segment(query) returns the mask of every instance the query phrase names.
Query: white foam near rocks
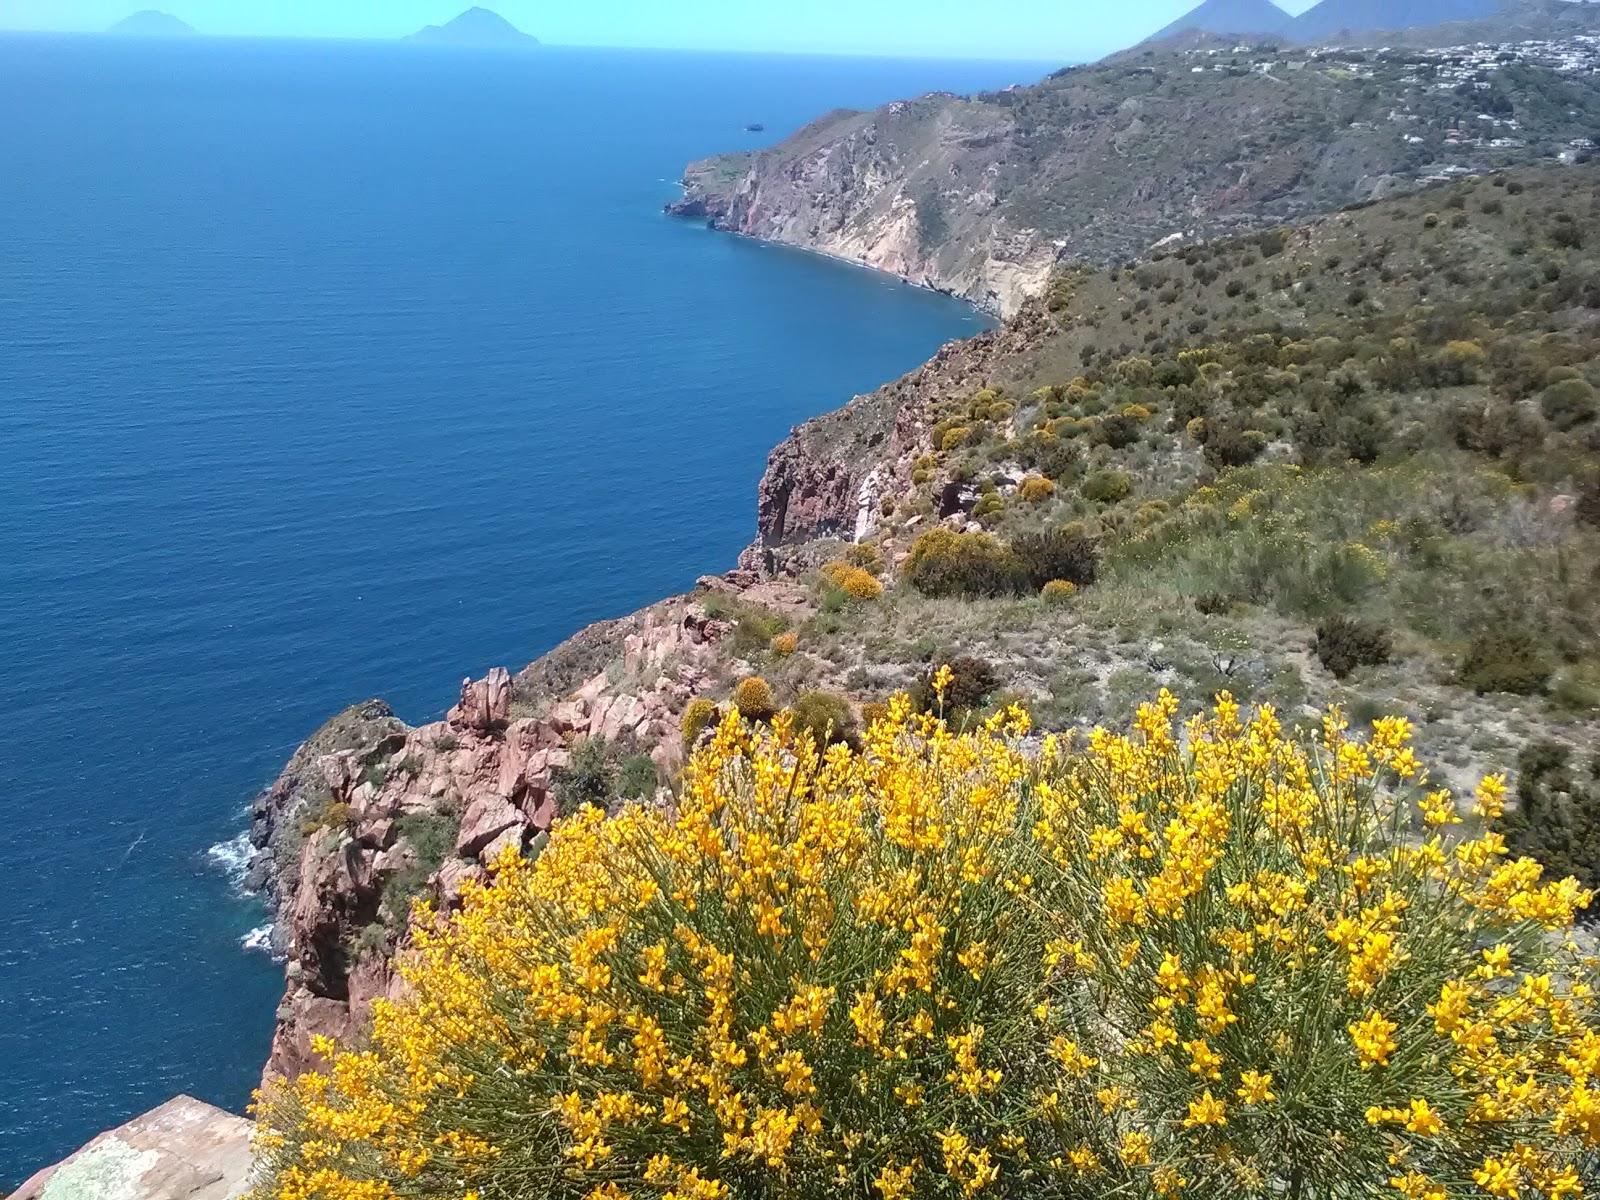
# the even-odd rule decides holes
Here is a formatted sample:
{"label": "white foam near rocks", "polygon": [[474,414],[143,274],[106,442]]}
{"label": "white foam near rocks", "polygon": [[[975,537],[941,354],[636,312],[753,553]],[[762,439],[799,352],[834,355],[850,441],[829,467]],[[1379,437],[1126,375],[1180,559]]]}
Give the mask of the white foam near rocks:
{"label": "white foam near rocks", "polygon": [[207,857],[210,862],[225,874],[236,888],[242,888],[255,852],[247,832],[242,832],[236,837],[209,847]]}
{"label": "white foam near rocks", "polygon": [[273,927],[270,923],[253,928],[241,937],[240,943],[244,950],[275,955],[272,939]]}

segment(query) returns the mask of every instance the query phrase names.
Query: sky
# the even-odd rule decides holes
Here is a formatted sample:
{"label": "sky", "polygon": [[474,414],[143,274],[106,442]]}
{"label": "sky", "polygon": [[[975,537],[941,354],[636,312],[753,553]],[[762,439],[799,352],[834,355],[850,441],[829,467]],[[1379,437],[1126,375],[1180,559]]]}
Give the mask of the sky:
{"label": "sky", "polygon": [[[1179,16],[1198,0],[845,0],[484,0],[484,4],[547,43],[595,46],[1044,60],[1083,60],[1132,44]],[[396,37],[452,18],[473,0],[0,0],[0,30],[101,31],[138,8],[152,7],[174,14],[205,33],[249,36]],[[1295,13],[1309,7],[1312,0],[1286,0],[1284,7]]]}

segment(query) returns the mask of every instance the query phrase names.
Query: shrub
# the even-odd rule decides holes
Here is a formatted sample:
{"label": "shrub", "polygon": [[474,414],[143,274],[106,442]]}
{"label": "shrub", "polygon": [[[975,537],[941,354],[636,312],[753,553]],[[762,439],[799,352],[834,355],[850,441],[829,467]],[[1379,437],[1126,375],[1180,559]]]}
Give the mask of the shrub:
{"label": "shrub", "polygon": [[903,568],[903,577],[917,590],[928,596],[998,596],[1018,591],[1025,577],[1015,556],[1000,540],[987,533],[958,533],[943,526],[925,532],[914,541]]}
{"label": "shrub", "polygon": [[1094,425],[1091,441],[1098,445],[1105,445],[1115,449],[1123,449],[1137,441],[1141,433],[1140,421],[1123,413],[1116,413],[1099,418]]}
{"label": "shrub", "polygon": [[716,703],[705,697],[697,697],[689,701],[680,720],[680,729],[685,747],[693,746],[699,739],[704,730],[720,720],[720,712]]}
{"label": "shrub", "polygon": [[1570,749],[1558,742],[1540,741],[1526,747],[1518,757],[1517,808],[1505,814],[1498,825],[1512,854],[1537,859],[1552,877],[1573,876],[1588,889],[1600,883],[1600,760],[1592,759],[1583,773],[1576,772]]}
{"label": "shrub", "polygon": [[1540,408],[1546,419],[1558,430],[1568,431],[1586,422],[1594,420],[1597,414],[1596,389],[1581,377],[1558,380],[1545,389],[1540,398]]}
{"label": "shrub", "polygon": [[344,830],[351,824],[353,812],[348,804],[335,802],[330,794],[321,805],[307,810],[302,817],[299,826],[299,831],[302,837],[309,838],[324,829],[336,830]]}
{"label": "shrub", "polygon": [[603,813],[617,792],[616,773],[608,755],[605,741],[599,738],[587,738],[578,742],[571,752],[567,765],[552,772],[551,780],[557,814],[562,817],[572,817],[585,808],[593,808]]}
{"label": "shrub", "polygon": [[1045,583],[1040,593],[1047,603],[1054,605],[1064,605],[1072,601],[1078,593],[1078,585],[1068,580],[1056,579]]}
{"label": "shrub", "polygon": [[[1574,879],[1546,882],[1533,862],[1509,862],[1497,837],[1414,845],[1397,803],[1440,825],[1457,819],[1449,796],[1403,786],[1416,769],[1404,721],[1384,721],[1362,742],[1330,718],[1326,743],[1286,738],[1271,713],[1243,714],[1226,698],[1184,737],[1167,700],[1143,708],[1131,736],[1104,735],[1082,753],[1027,750],[1023,715],[955,739],[899,704],[864,752],[818,752],[754,728],[697,754],[676,812],[632,805],[610,821],[590,812],[559,828],[538,860],[498,862],[494,886],[467,890],[463,914],[442,922],[398,961],[402,998],[378,1006],[369,1045],[344,1049],[317,1038],[333,1069],[272,1087],[259,1105],[261,1194],[268,1199],[677,1196],[717,1200],[780,1195],[797,1200],[1129,1196],[1279,1197],[1434,1196],[1492,1182],[1496,1194],[1572,1195],[1597,1120],[1595,1016],[1579,951],[1563,938],[1588,895]],[[1505,786],[1493,777],[1477,788],[1477,813],[1500,817]]]}
{"label": "shrub", "polygon": [[1225,614],[1230,611],[1233,605],[1233,598],[1226,593],[1212,590],[1202,592],[1195,596],[1193,603],[1197,612],[1203,615],[1213,616]]}
{"label": "shrub", "polygon": [[820,747],[838,743],[853,743],[856,735],[854,714],[846,697],[823,691],[806,691],[797,698],[791,710],[796,734],[809,733],[815,744]]}
{"label": "shrub", "polygon": [[[963,718],[985,705],[1000,685],[1000,678],[992,665],[986,660],[973,656],[956,656],[946,664],[932,667],[921,677],[912,693],[912,702],[920,712],[942,712],[947,719]],[[942,689],[938,686],[941,679],[945,681]]]}
{"label": "shrub", "polygon": [[1030,476],[1023,481],[1020,488],[1020,496],[1025,502],[1037,504],[1049,499],[1056,493],[1056,486],[1051,480],[1042,476]]}
{"label": "shrub", "polygon": [[793,655],[798,647],[798,635],[791,630],[773,637],[769,645],[770,650],[776,657],[785,658]]}
{"label": "shrub", "polygon": [[1550,230],[1550,238],[1553,244],[1559,247],[1569,249],[1581,249],[1583,245],[1583,234],[1577,224],[1568,219],[1564,221],[1557,221]]}
{"label": "shrub", "polygon": [[1081,488],[1082,495],[1091,502],[1103,504],[1115,504],[1130,495],[1132,485],[1131,478],[1124,472],[1112,469],[1104,469],[1092,473],[1084,481]]}
{"label": "shrub", "polygon": [[1012,541],[1011,550],[1032,589],[1040,589],[1053,581],[1067,581],[1079,586],[1086,586],[1095,582],[1098,572],[1098,549],[1095,541],[1081,531],[1081,527],[1075,523],[1065,528],[1021,535]]}
{"label": "shrub", "polygon": [[1210,429],[1204,444],[1203,454],[1206,461],[1215,471],[1248,465],[1256,460],[1264,452],[1268,440],[1266,434],[1259,430],[1241,430],[1230,425],[1221,425]]}
{"label": "shrub", "polygon": [[654,795],[660,781],[656,764],[648,755],[634,754],[623,760],[618,771],[616,789],[618,797],[627,800],[649,799]]}
{"label": "shrub", "polygon": [[1387,631],[1378,625],[1336,614],[1320,622],[1316,631],[1315,652],[1320,662],[1337,678],[1344,679],[1360,666],[1387,663],[1392,651],[1391,639]]}
{"label": "shrub", "polygon": [[823,574],[849,598],[857,600],[872,600],[882,595],[883,586],[873,575],[863,568],[844,562],[834,562],[823,567]]}
{"label": "shrub", "polygon": [[768,682],[762,676],[750,676],[740,681],[735,687],[732,698],[733,705],[746,720],[759,723],[768,721],[777,713],[778,709],[772,690]]}
{"label": "shrub", "polygon": [[887,718],[889,711],[889,704],[879,701],[870,701],[862,705],[861,710],[862,723],[868,729]]}
{"label": "shrub", "polygon": [[858,567],[876,576],[882,571],[885,565],[883,553],[879,547],[870,543],[856,543],[849,546],[844,553],[844,561],[853,566]]}
{"label": "shrub", "polygon": [[964,426],[958,426],[946,430],[940,439],[939,444],[940,449],[947,452],[958,448],[967,442],[971,434],[971,428]]}
{"label": "shrub", "polygon": [[1547,689],[1553,668],[1532,636],[1517,632],[1490,632],[1473,638],[1459,667],[1460,682],[1481,694],[1500,692],[1522,695],[1541,694]]}

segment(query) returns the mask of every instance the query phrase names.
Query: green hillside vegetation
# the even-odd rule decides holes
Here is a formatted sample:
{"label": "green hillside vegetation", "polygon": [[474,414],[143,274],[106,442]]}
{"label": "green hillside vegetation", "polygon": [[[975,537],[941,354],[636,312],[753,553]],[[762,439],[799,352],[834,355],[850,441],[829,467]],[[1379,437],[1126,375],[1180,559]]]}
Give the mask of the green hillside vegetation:
{"label": "green hillside vegetation", "polygon": [[869,546],[849,550],[891,586],[881,599],[855,602],[818,576],[819,613],[797,631],[798,648],[764,667],[781,698],[822,687],[876,700],[956,653],[982,663],[993,683],[972,707],[1024,697],[1048,726],[1122,720],[1155,685],[1204,696],[1222,689],[1296,713],[1331,699],[1362,715],[1397,709],[1413,717],[1448,767],[1511,759],[1530,739],[1587,737],[1600,697],[1600,369],[1599,168],[1588,166],[1477,178],[1259,235],[1186,247],[1134,266],[1065,272],[1022,322],[1044,330],[1027,351],[1002,360],[983,386],[926,411],[926,443]]}

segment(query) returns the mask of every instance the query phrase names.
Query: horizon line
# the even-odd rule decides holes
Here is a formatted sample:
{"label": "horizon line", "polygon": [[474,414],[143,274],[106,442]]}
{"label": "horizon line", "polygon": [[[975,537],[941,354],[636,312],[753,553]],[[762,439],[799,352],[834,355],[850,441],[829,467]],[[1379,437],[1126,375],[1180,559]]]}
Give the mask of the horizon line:
{"label": "horizon line", "polygon": [[[861,58],[1008,63],[1034,65],[1055,62],[1063,66],[1083,65],[1116,50],[1097,53],[1080,50],[1072,54],[1047,54],[1037,57],[1013,57],[1008,55],[862,50],[797,50],[693,46],[676,46],[578,42],[548,42],[531,33],[538,45],[455,45],[444,43],[425,43],[418,49],[468,53],[481,52],[535,55],[542,50],[611,50],[650,53],[692,53],[807,58]],[[215,33],[194,29],[192,33],[167,36],[118,34],[112,29],[45,29],[0,27],[0,36],[82,38],[141,44],[186,44],[196,42],[324,42],[392,45],[410,43],[414,34],[399,35],[314,33],[298,34],[240,33]]]}

